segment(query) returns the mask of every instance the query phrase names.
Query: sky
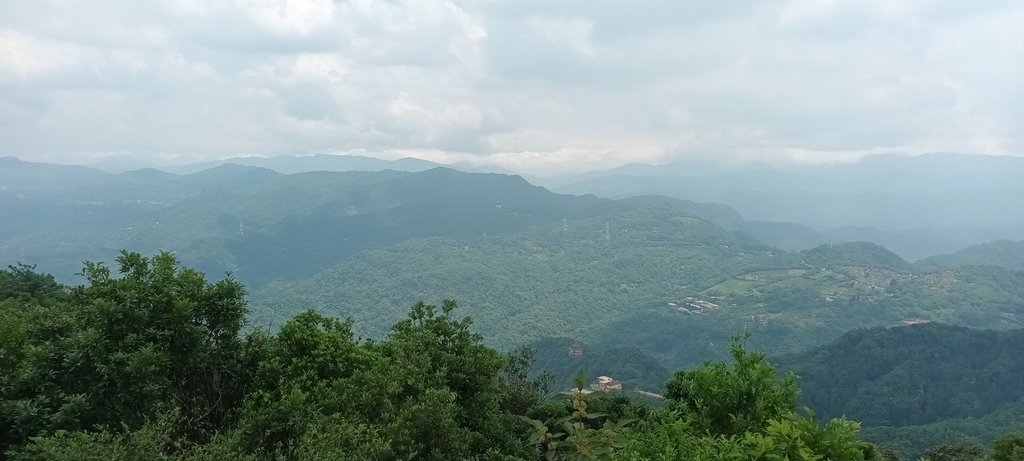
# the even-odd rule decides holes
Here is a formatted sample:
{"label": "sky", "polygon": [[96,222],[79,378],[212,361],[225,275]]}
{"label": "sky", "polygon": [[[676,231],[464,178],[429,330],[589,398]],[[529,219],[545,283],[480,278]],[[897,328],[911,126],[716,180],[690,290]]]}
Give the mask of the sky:
{"label": "sky", "polygon": [[1024,156],[1024,2],[1012,0],[860,0],[856,1],[510,0],[148,0],[3,0],[0,4],[0,153],[34,161],[66,163],[122,162],[176,164],[246,155],[345,153],[394,158],[410,156],[443,162],[493,163],[523,173],[552,174],[606,168],[632,162],[656,163],[694,159],[724,162],[844,162],[869,154],[946,152]]}

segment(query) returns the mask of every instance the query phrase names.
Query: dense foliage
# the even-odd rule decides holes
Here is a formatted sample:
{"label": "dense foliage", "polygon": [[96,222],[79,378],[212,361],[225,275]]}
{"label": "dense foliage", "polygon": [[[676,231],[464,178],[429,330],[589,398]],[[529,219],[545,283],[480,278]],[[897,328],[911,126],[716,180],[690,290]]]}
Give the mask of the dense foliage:
{"label": "dense foliage", "polygon": [[256,329],[242,335],[245,312],[244,289],[230,277],[211,284],[197,271],[180,267],[172,254],[162,253],[151,258],[125,252],[120,257],[117,277],[105,265],[88,263],[83,271],[87,284],[68,289],[22,265],[0,272],[0,313],[5,334],[0,337],[0,452],[13,460],[60,459],[535,459],[772,459],[875,459],[872,447],[858,440],[856,424],[839,420],[820,426],[813,418],[793,414],[796,392],[792,377],[779,378],[761,356],[733,343],[734,364],[712,363],[676,375],[669,385],[668,405],[650,408],[622,394],[611,395],[576,393],[572,398],[546,398],[542,382],[529,378],[530,352],[503,354],[485,345],[468,320],[453,317],[457,304],[447,300],[439,307],[417,303],[383,340],[362,340],[353,334],[352,323],[305,311],[286,322],[276,333]]}
{"label": "dense foliage", "polygon": [[[456,302],[445,300],[439,307],[418,302],[381,340],[357,338],[353,322],[306,311],[286,321],[277,332],[245,328],[245,289],[230,277],[211,283],[199,272],[181,266],[169,252],[149,258],[123,251],[116,275],[103,264],[85,264],[85,285],[68,288],[22,264],[0,273],[0,460],[269,459],[686,460],[868,460],[899,459],[859,438],[860,424],[840,418],[821,424],[813,413],[796,411],[798,392],[795,375],[780,376],[761,353],[748,350],[741,339],[732,339],[729,363],[712,361],[675,373],[666,385],[665,404],[651,407],[627,392],[589,392],[581,376],[569,396],[550,396],[544,380],[530,377],[531,350],[502,353],[486,345],[467,318],[455,318]],[[924,460],[980,460],[986,454],[974,443],[946,441],[927,449]],[[1019,461],[1024,453],[1023,436],[1008,433],[993,443],[992,461]],[[990,347],[1008,371],[1014,368],[1006,348]],[[812,371],[807,384],[844,390],[846,383],[823,384]],[[832,400],[820,402],[825,414],[834,413]],[[999,383],[1000,369],[991,369],[989,382]]]}
{"label": "dense foliage", "polygon": [[[557,337],[587,345],[587,354],[620,353],[626,349],[652,358],[664,370],[692,365],[707,357],[725,358],[728,339],[738,332],[751,332],[750,344],[771,354],[794,353],[829,342],[854,328],[900,325],[903,321],[919,319],[986,328],[1008,328],[1024,325],[1024,273],[999,268],[975,266],[934,272],[916,270],[884,248],[864,243],[827,246],[798,253],[777,250],[665,206],[620,212],[609,216],[559,223],[512,235],[459,239],[415,239],[387,248],[364,251],[309,279],[293,283],[275,283],[254,293],[253,317],[260,325],[276,325],[297,311],[313,308],[325,314],[355,318],[359,333],[378,337],[401,316],[406,300],[452,296],[463,301],[492,346],[508,347],[525,342],[536,343],[544,366],[563,371],[558,381],[568,384],[576,370],[556,353],[542,351]],[[582,362],[604,361],[588,355]]]}
{"label": "dense foliage", "polygon": [[826,417],[848,416],[864,423],[866,437],[872,440],[897,444],[909,455],[950,438],[967,438],[987,444],[1007,430],[1024,430],[1024,389],[1021,385],[1021,372],[1024,368],[1024,330],[989,331],[937,324],[923,324],[889,329],[880,328],[852,331],[831,344],[796,355],[779,359],[780,366],[801,375],[802,401]]}

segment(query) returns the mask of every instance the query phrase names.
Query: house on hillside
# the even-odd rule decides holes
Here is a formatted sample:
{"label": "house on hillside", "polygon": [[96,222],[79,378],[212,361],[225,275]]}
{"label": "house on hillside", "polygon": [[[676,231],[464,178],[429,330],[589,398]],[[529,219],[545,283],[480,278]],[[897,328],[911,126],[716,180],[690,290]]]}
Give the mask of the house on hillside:
{"label": "house on hillside", "polygon": [[590,389],[601,392],[616,391],[622,390],[622,383],[608,376],[598,376],[590,385]]}
{"label": "house on hillside", "polygon": [[590,394],[596,392],[602,392],[621,391],[623,386],[621,382],[609,376],[598,376],[588,387],[581,389],[571,388],[561,393],[565,395]]}

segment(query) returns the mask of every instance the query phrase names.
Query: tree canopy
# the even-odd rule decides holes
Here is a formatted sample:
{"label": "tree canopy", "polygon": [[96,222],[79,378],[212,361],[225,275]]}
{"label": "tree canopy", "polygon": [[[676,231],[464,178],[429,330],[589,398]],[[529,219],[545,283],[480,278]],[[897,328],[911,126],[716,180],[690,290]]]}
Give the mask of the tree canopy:
{"label": "tree canopy", "polygon": [[[213,283],[166,252],[150,257],[124,251],[117,259],[116,272],[103,264],[87,263],[82,271],[86,284],[65,288],[27,265],[0,272],[0,459],[21,460],[138,459],[349,460],[606,460],[882,460],[883,453],[858,437],[859,424],[842,418],[820,423],[812,412],[794,410],[798,393],[794,375],[780,376],[759,352],[748,350],[740,339],[732,342],[730,362],[710,362],[676,373],[667,384],[667,404],[653,407],[623,391],[584,393],[582,376],[577,391],[551,395],[543,379],[530,375],[531,350],[504,352],[489,347],[468,318],[459,318],[457,302],[415,303],[382,339],[365,339],[355,335],[353,322],[308,311],[295,315],[275,331],[246,328],[245,288],[229,276]],[[1012,433],[996,443],[992,460],[1018,461],[1024,442]],[[937,446],[931,457],[964,452],[957,446]]]}

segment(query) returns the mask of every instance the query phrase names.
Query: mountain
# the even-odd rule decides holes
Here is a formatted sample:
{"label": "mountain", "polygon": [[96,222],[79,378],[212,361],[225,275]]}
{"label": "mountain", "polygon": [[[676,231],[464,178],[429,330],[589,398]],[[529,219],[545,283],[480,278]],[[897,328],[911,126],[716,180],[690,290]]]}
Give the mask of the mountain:
{"label": "mountain", "polygon": [[848,242],[836,245],[823,245],[804,252],[804,262],[816,266],[848,266],[879,267],[897,270],[904,270],[909,268],[909,264],[897,255],[882,246],[868,242]]}
{"label": "mountain", "polygon": [[111,178],[111,174],[85,167],[22,161],[14,157],[0,157],[0,195],[28,194],[35,195],[53,191],[67,190],[77,187],[108,182]]}
{"label": "mountain", "polygon": [[417,172],[389,170],[374,172],[314,172],[285,174],[267,168],[227,163],[191,174],[175,174],[153,169],[140,169],[113,175],[86,168],[10,161],[15,167],[3,171],[14,177],[33,177],[38,184],[60,183],[60,187],[29,189],[24,186],[0,195],[0,211],[11,217],[0,233],[0,258],[9,261],[31,261],[68,282],[83,260],[109,260],[123,247],[151,253],[163,249],[175,251],[184,262],[211,273],[238,271],[235,275],[255,289],[276,278],[296,279],[313,275],[364,249],[397,244],[407,239],[429,237],[456,238],[514,233],[531,227],[643,207],[662,207],[705,218],[724,229],[785,247],[788,236],[814,233],[798,225],[748,222],[728,206],[649,196],[619,201],[555,194],[530,184],[518,177],[498,174],[470,174],[444,168]]}
{"label": "mountain", "polygon": [[[703,218],[660,206],[607,213],[589,218],[550,222],[527,230],[498,236],[414,239],[391,246],[362,251],[307,280],[273,283],[253,293],[253,313],[259,324],[271,326],[298,311],[311,308],[335,316],[353,318],[365,336],[379,336],[410,300],[457,299],[482,333],[497,345],[509,347],[525,343],[549,345],[548,338],[571,338],[597,357],[612,350],[631,350],[648,355],[665,370],[687,366],[708,357],[722,357],[731,336],[747,331],[752,346],[774,353],[792,353],[833,340],[852,328],[935,321],[989,328],[1014,328],[1024,324],[1024,273],[989,267],[968,267],[942,271],[919,271],[891,252],[871,243],[847,243],[792,253],[765,245],[740,232],[728,231]],[[554,359],[568,352],[558,345],[554,352],[544,350],[545,366],[564,371],[572,367]]]}
{"label": "mountain", "polygon": [[558,193],[590,193],[610,198],[655,194],[702,202],[713,202],[729,205],[749,220],[798,223],[826,232],[831,230],[835,241],[869,240],[886,246],[907,259],[916,259],[955,251],[970,245],[998,239],[1024,239],[1024,187],[1018,179],[1024,176],[1024,158],[943,154],[932,154],[915,157],[888,155],[868,156],[853,164],[796,166],[775,168],[764,165],[737,167],[713,167],[702,164],[632,165],[605,172],[594,172],[578,177],[577,181],[554,188]]}
{"label": "mountain", "polygon": [[483,332],[510,346],[546,336],[589,335],[642,311],[663,312],[666,297],[693,293],[721,278],[768,264],[769,254],[770,247],[728,232],[703,219],[663,209],[636,209],[585,218],[559,219],[522,232],[501,235],[489,234],[460,239],[448,238],[413,239],[394,246],[361,252],[312,278],[294,283],[276,283],[254,294],[257,306],[276,314],[311,307],[333,315],[354,318],[371,335],[382,333],[387,323],[398,317],[410,299],[435,300],[446,296],[459,300]]}
{"label": "mountain", "polygon": [[792,250],[805,250],[827,242],[827,237],[811,228],[798,224],[747,220],[735,210],[728,206],[715,203],[702,203],[656,195],[645,195],[620,199],[619,202],[635,207],[666,207],[679,212],[701,217],[726,230],[744,233],[763,243],[783,249]]}
{"label": "mountain", "polygon": [[917,453],[953,434],[987,444],[1005,431],[1024,429],[1024,386],[1020,386],[1021,372],[1024,367],[1024,329],[1004,331],[977,330],[961,327],[931,323],[902,327],[853,330],[825,346],[776,360],[780,369],[792,371],[800,376],[801,402],[814,408],[823,419],[844,415],[862,422],[865,436],[879,443],[901,447],[909,454]]}
{"label": "mountain", "polygon": [[729,206],[652,196],[616,200],[553,193],[515,176],[465,173],[442,167],[419,172],[315,172],[285,174],[259,167],[228,164],[184,176],[146,169],[116,174],[72,169],[93,179],[58,189],[19,195],[0,195],[0,209],[8,219],[0,229],[0,262],[30,262],[69,281],[84,260],[110,261],[123,247],[149,254],[162,250],[174,251],[182,262],[213,275],[231,272],[254,293],[253,315],[266,325],[307,307],[357,319],[367,335],[379,334],[416,299],[458,298],[496,344],[510,346],[564,336],[588,345],[589,351],[634,350],[648,354],[667,369],[722,354],[730,336],[748,330],[754,345],[775,352],[793,352],[831,340],[852,328],[921,319],[992,328],[1019,326],[1022,291],[1021,273],[997,267],[970,266],[936,270],[910,265],[887,249],[864,242],[826,245],[795,251],[770,245],[795,235],[822,236],[800,225],[748,221]]}
{"label": "mountain", "polygon": [[952,254],[935,256],[916,262],[918,266],[930,268],[951,268],[968,265],[984,265],[997,266],[1013,270],[1024,271],[1024,241],[999,240],[993,242],[971,246]]}
{"label": "mountain", "polygon": [[271,157],[235,157],[221,160],[174,166],[161,167],[162,170],[179,174],[190,174],[226,164],[232,164],[264,168],[286,174],[290,174],[317,171],[376,171],[391,170],[413,172],[423,171],[441,166],[436,163],[414,158],[403,158],[395,160],[387,160],[374,157],[354,155],[326,154],[315,154],[313,155],[290,155]]}
{"label": "mountain", "polygon": [[147,169],[117,174],[98,173],[82,185],[42,192],[33,196],[0,194],[0,209],[10,217],[0,232],[0,257],[9,262],[30,261],[66,280],[67,274],[77,273],[83,259],[109,261],[122,247],[147,252],[174,250],[184,262],[214,274],[238,269],[237,277],[255,287],[278,277],[297,278],[312,275],[363,249],[396,243],[416,237],[463,237],[507,234],[542,223],[592,216],[629,207],[609,200],[555,194],[510,175],[470,174],[442,168],[412,173],[390,170],[378,172],[313,172],[289,175],[258,167],[227,164],[188,175],[177,175]]}

